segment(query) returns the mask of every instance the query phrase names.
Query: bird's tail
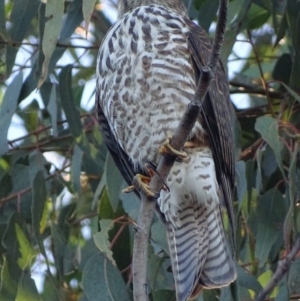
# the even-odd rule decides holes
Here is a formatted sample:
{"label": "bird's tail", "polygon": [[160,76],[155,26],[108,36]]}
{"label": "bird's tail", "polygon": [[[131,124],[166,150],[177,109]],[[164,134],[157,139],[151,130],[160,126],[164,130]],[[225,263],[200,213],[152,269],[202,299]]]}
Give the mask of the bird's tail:
{"label": "bird's tail", "polygon": [[167,222],[167,235],[169,243],[170,254],[176,289],[177,301],[183,301],[194,298],[199,295],[203,288],[208,289],[223,287],[228,285],[235,280],[236,276],[235,267],[225,238],[222,221],[219,207],[209,212],[204,206],[186,207],[181,211],[177,217],[183,220],[181,228],[175,228],[171,222]]}
{"label": "bird's tail", "polygon": [[186,164],[182,162],[180,167],[175,164],[173,168],[173,177],[178,173],[177,177],[170,183],[170,192],[168,196],[162,193],[162,203],[167,204],[163,211],[166,217],[167,238],[169,243],[170,254],[176,289],[177,301],[185,301],[198,295],[203,288],[209,289],[221,287],[229,285],[236,277],[235,267],[226,240],[222,221],[220,205],[220,195],[215,173],[214,163],[212,157],[208,151],[198,152],[190,154],[191,160]]}

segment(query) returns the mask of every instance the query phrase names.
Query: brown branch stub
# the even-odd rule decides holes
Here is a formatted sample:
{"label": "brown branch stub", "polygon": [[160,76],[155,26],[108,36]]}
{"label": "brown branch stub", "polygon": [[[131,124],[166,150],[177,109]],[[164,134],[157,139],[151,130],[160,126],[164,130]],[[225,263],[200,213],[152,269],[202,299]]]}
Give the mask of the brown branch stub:
{"label": "brown branch stub", "polygon": [[[170,145],[176,150],[180,151],[187,139],[200,113],[202,101],[205,97],[218,60],[221,47],[223,43],[226,21],[228,0],[220,0],[218,23],[212,51],[208,66],[204,67],[194,96],[191,102],[187,108],[182,119],[171,140]],[[135,301],[148,301],[147,284],[147,269],[148,253],[147,253],[150,229],[155,208],[156,203],[154,199],[142,193],[141,195],[142,201],[135,235],[133,253],[133,263],[132,267],[133,275],[133,292]],[[152,178],[149,185],[151,190],[155,195],[159,194],[170,171],[176,159],[172,156],[162,156],[157,167],[157,171]]]}
{"label": "brown branch stub", "polygon": [[259,294],[255,301],[264,301],[266,297],[270,294],[280,280],[285,274],[288,271],[291,264],[300,250],[300,235],[298,235],[295,242],[293,247],[289,254],[286,257],[286,258],[278,262],[278,265],[276,270],[268,284],[267,284]]}

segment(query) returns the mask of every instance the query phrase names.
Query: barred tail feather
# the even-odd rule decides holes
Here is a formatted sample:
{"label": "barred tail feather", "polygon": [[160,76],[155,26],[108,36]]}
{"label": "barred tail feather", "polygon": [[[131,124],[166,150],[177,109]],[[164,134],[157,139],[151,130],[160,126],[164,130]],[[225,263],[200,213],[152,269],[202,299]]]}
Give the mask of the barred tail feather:
{"label": "barred tail feather", "polygon": [[227,286],[236,279],[236,275],[235,266],[226,241],[225,236],[220,209],[221,208],[215,208],[207,217],[209,239],[208,254],[205,262],[203,268],[199,282],[204,288],[213,288]]}
{"label": "barred tail feather", "polygon": [[169,243],[170,254],[176,289],[177,301],[183,301],[187,300],[194,290],[194,286],[198,281],[205,261],[207,256],[208,246],[209,241],[207,224],[205,214],[205,208],[201,206],[197,205],[184,208],[178,212],[178,217],[181,221],[181,227],[175,228],[171,222],[167,222],[167,235]]}

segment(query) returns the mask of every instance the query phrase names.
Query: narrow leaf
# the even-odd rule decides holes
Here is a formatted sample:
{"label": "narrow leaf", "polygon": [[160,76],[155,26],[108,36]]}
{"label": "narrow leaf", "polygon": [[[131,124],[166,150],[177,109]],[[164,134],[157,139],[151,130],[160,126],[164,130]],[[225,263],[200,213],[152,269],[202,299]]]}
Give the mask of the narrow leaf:
{"label": "narrow leaf", "polygon": [[22,72],[20,72],[14,79],[9,86],[8,86],[3,99],[2,102],[0,100],[0,127],[1,131],[0,140],[0,157],[8,151],[7,136],[8,131],[13,115],[16,111],[18,98],[21,90],[23,78]]}
{"label": "narrow leaf", "polygon": [[82,10],[83,16],[85,23],[85,30],[88,31],[88,28],[92,13],[94,9],[95,3],[97,1],[93,0],[83,0],[82,6]]}
{"label": "narrow leaf", "polygon": [[261,285],[253,275],[249,273],[243,268],[238,265],[236,265],[237,275],[237,280],[239,285],[244,287],[253,291],[257,294],[262,290],[262,286]]}
{"label": "narrow leaf", "polygon": [[57,104],[56,85],[54,84],[53,83],[48,104],[47,109],[51,117],[52,133],[54,137],[57,137],[58,133],[57,122],[58,111]]}
{"label": "narrow leaf", "polygon": [[37,13],[38,8],[40,1],[36,0],[13,0],[13,8],[10,17],[10,21],[11,25],[8,31],[9,36],[11,42],[15,42],[16,45],[12,46],[8,45],[6,47],[6,72],[7,76],[10,74],[15,61],[16,55],[19,48],[18,43],[22,42],[29,28],[30,23],[32,19]]}
{"label": "narrow leaf", "polygon": [[53,243],[54,251],[55,262],[58,274],[61,276],[63,275],[63,261],[65,249],[65,240],[61,231],[60,227],[56,224],[52,223],[51,226],[51,234]]}
{"label": "narrow leaf", "polygon": [[29,301],[27,300],[34,301],[41,301],[41,297],[40,297],[35,284],[34,280],[30,277],[30,273],[27,271],[23,271],[23,272],[18,285],[18,291],[16,299],[18,301]]}
{"label": "narrow leaf", "polygon": [[291,295],[299,295],[300,293],[300,272],[299,274],[300,266],[300,258],[298,257],[293,263],[291,266],[289,271],[288,284]]}
{"label": "narrow leaf", "polygon": [[36,253],[32,247],[30,242],[27,238],[26,235],[20,225],[16,224],[15,223],[15,227],[16,237],[19,244],[20,256],[17,262],[19,266],[23,271],[26,267],[28,267],[33,257]]}
{"label": "narrow leaf", "polygon": [[283,176],[285,177],[285,174],[282,162],[281,156],[281,152],[283,148],[283,145],[279,138],[278,131],[278,122],[273,118],[269,116],[264,116],[257,118],[255,125],[255,130],[260,133],[262,137],[270,146],[273,150],[277,161],[277,163],[281,171]]}
{"label": "narrow leaf", "polygon": [[67,119],[70,129],[70,131],[75,139],[79,137],[82,132],[82,128],[80,120],[80,114],[78,109],[76,108],[72,91],[72,65],[68,65],[64,67],[59,75],[59,83],[61,103]]}
{"label": "narrow leaf", "polygon": [[46,254],[41,233],[42,235],[42,228],[41,223],[46,204],[47,194],[45,184],[45,180],[43,174],[41,170],[36,173],[32,183],[33,191],[33,196],[31,212],[32,214],[32,223],[33,231],[37,240],[38,245],[42,254]]}
{"label": "narrow leaf", "polygon": [[300,95],[292,89],[287,85],[285,83],[281,82],[281,83],[292,97],[294,97],[299,103],[300,101]]}
{"label": "narrow leaf", "polygon": [[3,259],[1,274],[1,281],[0,296],[0,300],[10,301],[14,301],[16,300],[17,288],[17,282],[13,279],[11,277],[8,265],[10,264],[5,256]]}
{"label": "narrow leaf", "polygon": [[83,152],[78,145],[75,145],[72,158],[71,169],[71,175],[72,183],[74,188],[77,193],[80,193],[81,189],[80,177],[81,175],[81,168],[82,162]]}
{"label": "narrow leaf", "polygon": [[255,251],[255,256],[259,261],[259,267],[264,266],[269,254],[272,247],[276,240],[280,234],[280,228],[283,224],[286,211],[286,205],[282,195],[275,187],[264,194],[264,195],[258,197],[257,216],[257,229]]}
{"label": "narrow leaf", "polygon": [[48,73],[48,68],[51,57],[56,47],[56,45],[61,26],[64,8],[64,0],[47,0],[45,15],[47,19],[45,26],[44,34],[42,44],[42,48],[45,58],[42,68],[42,72],[37,86],[39,89],[47,77]]}
{"label": "narrow leaf", "polygon": [[22,269],[26,268],[29,263],[31,259],[36,253],[32,247],[27,229],[27,226],[18,213],[14,213],[11,217],[8,223],[2,242],[6,250],[6,255],[10,277],[18,283],[20,277],[22,273]]}
{"label": "narrow leaf", "polygon": [[119,197],[121,189],[121,186],[123,182],[123,178],[120,172],[116,166],[111,156],[108,152],[105,165],[105,171],[106,183],[107,191],[110,201],[111,204],[114,211],[116,210],[119,202]]}
{"label": "narrow leaf", "polygon": [[236,164],[236,169],[235,167],[236,173],[236,188],[238,199],[239,204],[239,208],[241,208],[242,203],[244,199],[244,197],[247,191],[247,187],[246,170],[246,165],[244,161],[238,161]]}

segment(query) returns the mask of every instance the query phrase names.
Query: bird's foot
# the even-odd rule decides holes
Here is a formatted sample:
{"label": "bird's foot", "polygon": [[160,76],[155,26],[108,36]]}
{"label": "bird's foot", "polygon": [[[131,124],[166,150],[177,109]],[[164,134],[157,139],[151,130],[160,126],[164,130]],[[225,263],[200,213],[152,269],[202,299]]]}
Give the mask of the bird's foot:
{"label": "bird's foot", "polygon": [[123,193],[129,193],[135,190],[136,188],[138,191],[142,191],[149,197],[154,198],[158,198],[158,196],[151,191],[149,185],[149,184],[151,180],[151,174],[150,177],[139,174],[136,174],[133,180],[133,184],[135,185],[132,185],[122,190]]}
{"label": "bird's foot", "polygon": [[[159,151],[162,155],[166,156],[170,155],[174,155],[179,159],[177,160],[181,161],[187,157],[187,153],[184,151],[179,151],[173,148],[170,144],[172,137],[172,135],[170,131],[167,131],[167,139],[164,143],[159,149]],[[187,141],[184,145],[183,149],[187,148],[191,148],[195,147],[194,143],[191,141]]]}
{"label": "bird's foot", "polygon": [[149,162],[144,165],[144,166],[147,173],[151,178],[156,174],[158,175],[158,176],[164,184],[162,188],[164,191],[169,192],[170,192],[170,190],[166,183],[163,180],[159,174],[156,169],[157,167],[156,165],[151,162]]}

